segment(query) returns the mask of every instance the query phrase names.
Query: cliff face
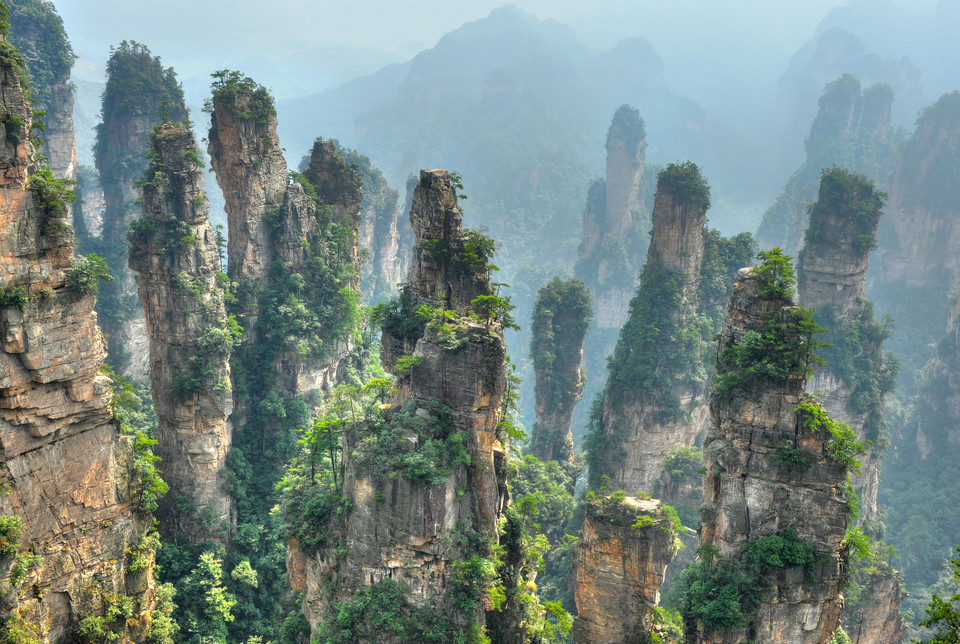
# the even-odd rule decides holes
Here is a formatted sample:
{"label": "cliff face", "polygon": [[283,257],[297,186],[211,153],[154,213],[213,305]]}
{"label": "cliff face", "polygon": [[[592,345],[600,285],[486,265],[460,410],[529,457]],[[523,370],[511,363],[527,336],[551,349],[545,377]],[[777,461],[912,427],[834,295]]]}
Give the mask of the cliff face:
{"label": "cliff face", "polygon": [[[583,219],[583,232],[577,260],[576,276],[590,287],[594,294],[598,329],[618,329],[626,321],[628,304],[633,294],[636,276],[646,254],[647,236],[650,226],[650,216],[646,209],[642,192],[645,167],[645,126],[636,109],[623,105],[614,115],[607,135],[605,181],[596,182],[591,186]],[[608,355],[613,346],[607,346],[604,355]]]}
{"label": "cliff face", "polygon": [[[381,590],[396,582],[403,587],[404,614],[426,607],[439,611],[437,617],[463,631],[484,626],[484,603],[469,571],[487,557],[498,536],[497,519],[505,502],[504,457],[497,434],[501,403],[506,389],[505,347],[499,323],[481,323],[467,316],[473,298],[491,294],[484,258],[471,262],[466,251],[475,240],[463,236],[455,191],[445,170],[422,171],[410,217],[417,238],[405,296],[417,303],[441,303],[450,313],[445,323],[432,324],[426,319],[403,331],[385,322],[382,354],[384,366],[398,377],[393,395],[380,420],[369,420],[344,433],[342,493],[352,508],[341,519],[331,519],[333,535],[313,554],[292,546],[288,563],[294,588],[304,591],[304,611],[314,631],[329,617],[335,602],[349,602],[359,593]],[[400,430],[404,445],[393,447],[415,459],[421,450],[436,449],[434,440],[454,440],[465,447],[468,458],[458,460],[426,480],[371,452],[371,446],[387,440],[382,432]],[[408,641],[399,633],[377,632],[376,641],[391,642]],[[420,424],[446,428],[431,439]]]}
{"label": "cliff face", "polygon": [[862,90],[860,80],[849,74],[844,74],[841,78],[825,86],[819,102],[819,111],[811,126],[806,142],[806,156],[803,165],[790,177],[773,206],[765,213],[757,237],[762,247],[779,247],[793,255],[800,250],[808,222],[807,207],[817,196],[820,172],[824,168],[839,166],[858,172],[877,182],[885,181],[894,166],[898,141],[895,132],[890,126],[891,108],[895,93],[885,84],[873,85]]}
{"label": "cliff face", "polygon": [[737,562],[759,540],[776,536],[786,541],[784,530],[791,530],[791,540],[808,550],[807,567],[765,560],[757,567],[756,585],[763,589],[756,606],[756,619],[748,626],[728,625],[727,629],[689,619],[685,623],[687,641],[718,643],[749,641],[820,644],[829,640],[840,619],[846,553],[842,546],[849,510],[841,491],[847,468],[826,449],[835,445],[814,404],[799,412],[805,383],[802,355],[796,353],[784,367],[786,376],[738,380],[750,373],[739,371],[752,363],[758,335],[773,333],[784,343],[802,350],[805,345],[794,328],[798,312],[789,299],[763,299],[759,269],[742,269],[737,277],[719,342],[719,362],[710,398],[710,425],[704,447],[704,509],[701,514],[700,545],[715,548],[718,554]]}
{"label": "cliff face", "polygon": [[[650,492],[660,477],[663,459],[672,447],[692,445],[703,424],[706,412],[704,401],[706,374],[697,374],[702,367],[700,339],[684,339],[681,333],[698,307],[697,295],[704,245],[703,228],[709,203],[709,190],[693,163],[680,166],[672,165],[659,176],[653,216],[653,235],[639,289],[631,304],[630,316],[622,331],[611,361],[601,417],[594,425],[589,448],[592,484],[597,484],[602,473],[610,476],[612,489]],[[679,179],[681,175],[695,187],[697,194],[688,193]]]}
{"label": "cliff face", "polygon": [[675,553],[675,525],[662,513],[660,501],[626,497],[621,503],[606,497],[587,504],[584,526],[573,552],[572,580],[574,585],[577,614],[572,633],[575,644],[592,644],[600,642],[615,644],[647,641],[647,634],[653,632],[649,609],[659,604],[660,590],[666,568]]}
{"label": "cliff face", "polygon": [[142,560],[133,565],[143,536],[150,523],[149,516],[135,512],[134,450],[129,437],[122,435],[111,411],[109,381],[98,373],[106,354],[93,310],[95,296],[69,287],[73,238],[40,203],[43,179],[26,134],[33,115],[24,102],[17,72],[8,49],[0,57],[0,116],[8,130],[0,149],[0,288],[4,298],[0,313],[3,344],[0,353],[0,443],[5,494],[0,496],[0,509],[4,516],[5,542],[15,542],[7,523],[15,514],[24,526],[17,551],[39,555],[39,566],[24,565],[20,579],[9,549],[3,557],[4,599],[1,609],[5,630],[19,624],[45,642],[73,642],[80,619],[105,615],[111,598],[133,597],[131,620],[109,625],[127,641],[145,641],[154,604],[153,555],[149,547],[139,551]]}
{"label": "cliff face", "polygon": [[124,255],[129,224],[139,215],[140,189],[136,186],[147,167],[147,149],[153,129],[161,120],[161,110],[175,123],[187,117],[182,91],[172,69],[165,70],[145,46],[124,41],[112,54],[107,66],[107,85],[103,94],[102,121],[97,128],[97,139],[94,151],[105,203],[101,238],[102,254],[109,262],[114,281],[104,286],[98,304],[101,325],[107,338],[111,362],[122,375],[139,380],[147,378],[149,366],[149,340],[142,309],[134,294],[137,288],[135,278]]}
{"label": "cliff face", "polygon": [[364,193],[358,238],[359,247],[369,256],[362,266],[361,289],[366,302],[374,304],[386,300],[395,295],[397,286],[405,276],[412,248],[412,239],[405,238],[401,241],[402,232],[409,229],[409,223],[403,220],[410,207],[403,211],[398,200],[398,192],[390,187],[380,170],[372,166],[368,158],[358,154],[352,154],[345,157],[346,162],[355,164],[361,170]]}
{"label": "cliff face", "polygon": [[533,316],[530,354],[534,362],[536,381],[536,423],[532,431],[531,448],[534,455],[542,461],[556,460],[560,463],[572,463],[574,457],[572,431],[574,406],[582,399],[584,380],[580,364],[583,356],[582,346],[592,312],[590,292],[578,279],[565,282],[556,278],[538,290]]}
{"label": "cliff face", "polygon": [[934,355],[931,349],[942,336],[947,325],[949,306],[943,294],[951,289],[960,274],[960,267],[955,250],[960,240],[960,219],[957,215],[960,193],[956,188],[960,172],[960,94],[956,92],[944,96],[921,112],[914,135],[901,147],[889,189],[889,202],[878,232],[878,249],[869,275],[871,296],[882,312],[892,314],[900,331],[888,344],[890,349],[905,361],[901,386],[909,393],[915,392],[914,372]]}
{"label": "cliff face", "polygon": [[831,418],[843,420],[856,432],[859,440],[873,441],[861,461],[861,471],[853,475],[854,486],[861,498],[861,523],[876,516],[879,482],[878,463],[885,444],[881,436],[884,397],[893,385],[895,372],[889,372],[883,358],[883,339],[890,333],[873,317],[872,306],[865,298],[866,273],[884,198],[865,177],[834,168],[822,174],[818,199],[812,206],[805,247],[799,259],[801,280],[799,286],[801,304],[815,310],[818,320],[832,332],[825,340],[835,346],[824,351],[827,367],[817,367],[807,385],[807,392],[819,394]]}
{"label": "cliff face", "polygon": [[[204,177],[194,160],[197,152],[191,131],[168,123],[159,126],[151,140],[151,180],[143,188],[143,216],[131,226],[129,265],[135,273],[150,339],[150,369],[154,404],[159,420],[156,432],[163,476],[171,490],[160,509],[161,529],[166,536],[182,536],[195,543],[213,538],[231,522],[231,501],[224,487],[223,469],[231,441],[231,428],[228,418],[232,410],[229,355],[240,329],[230,327],[225,311],[218,244],[214,230],[208,221],[209,205],[203,191]],[[192,507],[183,510],[184,501]]]}

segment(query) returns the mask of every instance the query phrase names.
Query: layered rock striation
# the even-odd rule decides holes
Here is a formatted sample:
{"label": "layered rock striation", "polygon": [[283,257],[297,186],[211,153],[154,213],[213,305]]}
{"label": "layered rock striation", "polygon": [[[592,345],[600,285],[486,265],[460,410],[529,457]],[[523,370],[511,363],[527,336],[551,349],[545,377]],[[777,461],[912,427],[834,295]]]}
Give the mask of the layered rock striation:
{"label": "layered rock striation", "polygon": [[102,121],[98,126],[94,152],[105,204],[99,253],[107,259],[115,279],[103,288],[98,304],[101,325],[107,338],[111,362],[121,375],[139,380],[147,379],[149,364],[149,341],[142,309],[136,297],[136,281],[125,256],[128,227],[138,217],[141,192],[137,185],[148,166],[147,151],[154,127],[165,118],[177,122],[188,117],[182,90],[172,68],[165,68],[145,45],[124,41],[112,53],[107,65],[107,84],[103,94]]}
{"label": "layered rock striation", "polygon": [[573,641],[577,644],[591,644],[599,642],[618,644],[647,641],[654,629],[651,618],[651,609],[659,604],[661,587],[666,569],[675,552],[676,525],[663,513],[661,501],[628,497],[618,501],[609,497],[600,497],[585,505],[585,520],[579,539],[574,547],[571,576],[578,613],[572,630]]}
{"label": "layered rock striation", "polygon": [[822,174],[818,199],[810,208],[810,225],[805,236],[805,245],[799,259],[800,279],[798,287],[801,304],[815,310],[818,321],[831,331],[825,340],[835,346],[825,349],[826,366],[817,366],[807,384],[807,391],[819,397],[831,418],[844,421],[856,432],[859,440],[871,442],[868,453],[861,458],[861,470],[853,475],[854,485],[861,499],[861,522],[876,516],[879,481],[878,463],[886,442],[882,435],[884,398],[894,385],[896,370],[890,370],[884,362],[882,341],[891,333],[874,318],[872,304],[865,299],[866,274],[885,195],[875,190],[872,183],[864,177],[835,167]]}
{"label": "layered rock striation", "polygon": [[161,531],[169,538],[184,537],[193,544],[224,536],[232,522],[230,497],[225,489],[224,466],[233,437],[229,419],[232,409],[229,357],[235,343],[239,341],[240,328],[227,318],[217,236],[208,219],[210,206],[203,192],[204,177],[197,163],[197,150],[192,133],[186,127],[165,123],[158,126],[151,140],[149,181],[143,185],[143,215],[131,224],[129,263],[135,273],[150,340],[150,369],[154,405],[159,421],[156,431],[163,475],[171,490],[159,511]]}
{"label": "layered rock striation", "polygon": [[536,423],[532,431],[531,451],[540,460],[571,464],[574,458],[572,428],[574,407],[582,398],[584,378],[581,366],[583,342],[592,316],[591,296],[588,288],[578,280],[563,281],[557,278],[539,288],[534,308],[530,354],[534,363],[536,382]]}
{"label": "layered rock striation", "polygon": [[[150,632],[155,601],[152,548],[144,544],[144,535],[152,521],[138,501],[139,483],[132,440],[123,434],[112,413],[110,380],[98,373],[107,354],[94,311],[96,278],[83,280],[84,259],[72,256],[73,239],[64,222],[66,215],[65,185],[57,184],[47,169],[38,165],[27,133],[33,118],[20,86],[17,52],[4,40],[0,44],[0,119],[8,131],[0,145],[0,334],[0,442],[4,493],[0,498],[4,535],[2,560],[4,599],[0,611],[5,636],[26,637],[26,632],[43,642],[75,642],[81,619],[104,620],[112,602],[130,601],[130,619],[106,622],[107,628],[125,641],[145,641]],[[36,561],[16,559],[13,555],[36,555]]]}
{"label": "layered rock striation", "polygon": [[[790,289],[770,281],[771,275],[787,276],[768,261],[757,268],[739,271],[719,341],[719,359],[710,397],[710,425],[704,447],[704,507],[701,514],[700,546],[708,548],[697,572],[715,580],[716,571],[740,571],[750,575],[742,586],[730,585],[734,613],[722,614],[702,611],[702,602],[691,601],[684,606],[686,641],[711,643],[753,641],[793,643],[829,641],[838,624],[843,601],[841,591],[845,578],[846,550],[843,543],[850,510],[841,491],[855,448],[816,404],[804,398],[807,361],[814,348],[810,341],[810,313],[792,305]],[[780,553],[778,559],[767,556],[771,548]],[[721,581],[722,588],[734,582]]]}
{"label": "layered rock striation", "polygon": [[698,307],[698,292],[704,249],[704,226],[710,191],[694,163],[679,165],[671,165],[659,175],[653,215],[653,234],[639,288],[631,304],[630,317],[624,326],[609,365],[609,373],[602,408],[595,412],[588,444],[591,485],[599,485],[601,475],[610,476],[612,489],[650,493],[662,470],[662,461],[672,447],[692,445],[705,420],[706,374],[703,369],[701,338],[688,338],[687,328]]}
{"label": "layered rock striation", "polygon": [[[471,302],[480,296],[492,296],[484,244],[463,234],[455,190],[444,170],[422,171],[410,214],[416,241],[406,289],[384,321],[382,358],[385,369],[398,376],[389,402],[362,423],[344,432],[342,495],[350,509],[320,529],[330,531],[325,544],[308,551],[294,543],[288,563],[294,588],[304,592],[304,612],[315,631],[333,618],[331,610],[367,593],[381,592],[400,584],[404,615],[424,615],[423,610],[435,611],[430,623],[450,634],[475,632],[485,624],[484,605],[475,575],[498,538],[498,519],[506,501],[504,454],[498,425],[506,386],[504,334],[498,321],[470,316]],[[434,459],[437,470],[427,478],[400,464],[421,457]],[[373,449],[397,431],[402,442],[385,453]],[[378,642],[406,642],[402,632],[377,632]],[[414,314],[423,303],[435,309],[440,317],[431,320]],[[451,462],[443,453],[454,445],[462,445],[462,456]],[[410,624],[418,633],[426,623]]]}

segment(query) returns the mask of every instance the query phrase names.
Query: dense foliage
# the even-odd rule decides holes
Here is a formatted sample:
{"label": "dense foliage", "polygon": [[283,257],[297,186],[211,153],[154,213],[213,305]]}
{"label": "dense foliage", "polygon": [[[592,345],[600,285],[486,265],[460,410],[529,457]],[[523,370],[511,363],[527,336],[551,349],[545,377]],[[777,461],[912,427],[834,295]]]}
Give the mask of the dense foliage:
{"label": "dense foliage", "polygon": [[658,175],[657,192],[673,195],[682,204],[704,212],[710,208],[710,188],[697,165],[689,160],[684,162],[668,164]]}
{"label": "dense foliage", "polygon": [[67,82],[71,68],[76,58],[65,32],[62,19],[57,13],[52,3],[41,0],[13,0],[8,3],[10,40],[23,55],[35,100],[34,109],[50,112],[60,109],[53,91],[54,84]]}
{"label": "dense foliage", "polygon": [[[212,111],[214,102],[227,106],[232,111],[243,120],[256,122],[261,125],[266,125],[270,117],[276,114],[273,98],[265,87],[240,72],[224,69],[210,74],[214,78],[213,89],[213,98],[204,101],[204,111]],[[241,96],[242,100],[238,101]]]}
{"label": "dense foliage", "polygon": [[[925,644],[955,644],[960,643],[960,591],[947,599],[943,599],[934,593],[926,610],[927,617],[919,623],[922,626],[936,629],[936,633],[930,638],[924,640]],[[951,560],[953,582],[956,588],[960,589],[960,557]],[[960,555],[960,546],[956,551]]]}
{"label": "dense foliage", "polygon": [[835,166],[830,169],[824,169],[821,174],[818,200],[809,206],[810,221],[804,237],[806,245],[835,243],[833,239],[827,237],[830,227],[823,221],[828,218],[839,219],[845,229],[851,229],[859,233],[852,241],[853,248],[862,255],[876,247],[875,231],[886,199],[886,193],[875,190],[874,184],[863,175],[850,172]]}

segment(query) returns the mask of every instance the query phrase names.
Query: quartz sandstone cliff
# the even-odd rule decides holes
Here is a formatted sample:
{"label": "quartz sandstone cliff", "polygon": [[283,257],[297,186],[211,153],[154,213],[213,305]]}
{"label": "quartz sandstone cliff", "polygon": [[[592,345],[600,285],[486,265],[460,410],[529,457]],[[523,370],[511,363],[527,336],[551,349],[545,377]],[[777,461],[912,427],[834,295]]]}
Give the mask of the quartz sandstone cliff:
{"label": "quartz sandstone cliff", "polygon": [[583,355],[582,346],[592,312],[589,291],[578,279],[564,282],[557,278],[539,289],[534,309],[530,353],[534,363],[536,382],[536,423],[532,431],[531,452],[542,461],[557,461],[562,464],[572,464],[574,457],[572,430],[574,406],[582,399],[584,380],[581,362]]}
{"label": "quartz sandstone cliff", "polygon": [[[829,641],[838,624],[843,602],[841,591],[845,578],[846,551],[842,544],[847,526],[849,509],[841,491],[847,468],[826,455],[827,432],[813,430],[798,415],[806,378],[794,374],[783,380],[757,382],[751,390],[720,394],[716,374],[710,400],[710,425],[704,447],[704,506],[700,528],[700,545],[715,548],[719,555],[738,559],[746,542],[772,535],[791,527],[798,538],[820,552],[812,575],[805,574],[802,568],[779,568],[767,571],[759,578],[765,589],[755,620],[748,627],[720,630],[689,620],[685,623],[686,641],[694,643],[731,643],[749,640],[768,643],[819,644]],[[790,319],[794,309],[790,300],[770,300],[759,297],[760,277],[754,268],[739,271],[719,341],[719,353],[742,342],[747,333],[762,331],[769,323]],[[806,469],[794,470],[783,467],[777,453],[786,448],[801,450],[808,462]],[[732,367],[721,362],[717,373]]]}
{"label": "quartz sandstone cliff", "polygon": [[895,129],[890,123],[894,92],[886,84],[876,84],[861,90],[860,81],[849,73],[824,87],[817,115],[811,126],[805,145],[805,162],[788,180],[776,202],[766,211],[757,236],[762,248],[779,247],[794,256],[803,245],[803,236],[808,224],[807,207],[817,196],[819,175],[822,169],[839,166],[864,174],[873,181],[884,182],[893,168],[898,140]]}
{"label": "quartz sandstone cliff", "polygon": [[102,121],[97,128],[97,139],[94,152],[105,204],[101,237],[103,250],[115,279],[103,287],[98,304],[101,324],[107,339],[111,364],[124,376],[139,380],[147,378],[149,366],[149,339],[142,309],[135,295],[137,288],[135,278],[124,255],[129,224],[139,215],[138,201],[142,193],[137,186],[148,164],[146,154],[153,129],[161,120],[161,110],[175,123],[187,117],[182,91],[172,69],[164,70],[158,58],[154,58],[145,46],[124,41],[112,54],[107,66],[108,80],[103,96]]}
{"label": "quartz sandstone cliff", "polygon": [[[165,123],[157,127],[151,141],[150,180],[143,186],[143,215],[131,227],[129,263],[135,273],[150,339],[150,368],[154,406],[159,419],[156,433],[163,477],[171,488],[158,513],[161,530],[168,538],[183,537],[194,544],[217,537],[216,530],[231,524],[231,501],[224,487],[223,467],[231,444],[231,428],[228,418],[232,410],[229,357],[238,330],[230,331],[225,310],[217,237],[208,220],[209,204],[203,192],[204,176],[195,161],[197,152],[192,132],[184,127]],[[181,510],[186,502],[192,510]],[[202,524],[215,526],[204,531]]]}
{"label": "quartz sandstone cliff", "polygon": [[[660,477],[663,459],[672,447],[693,445],[707,414],[705,377],[697,379],[696,369],[701,368],[699,337],[692,342],[682,339],[680,331],[687,326],[698,305],[698,289],[704,245],[703,230],[708,202],[691,196],[680,183],[670,180],[669,169],[660,174],[653,213],[653,234],[637,295],[631,302],[630,316],[623,328],[610,364],[601,417],[593,432],[590,449],[591,483],[599,483],[601,473],[609,475],[611,489],[649,494]],[[708,190],[695,166],[670,166],[678,173],[687,173],[698,188]]]}
{"label": "quartz sandstone cliff", "polygon": [[628,497],[620,501],[603,497],[586,504],[585,522],[573,552],[572,579],[578,616],[571,631],[575,644],[624,644],[647,641],[648,634],[653,632],[650,609],[658,605],[665,571],[675,552],[675,527],[662,511],[661,501]]}
{"label": "quartz sandstone cliff", "polygon": [[[470,240],[464,237],[455,191],[445,170],[422,171],[410,215],[416,239],[405,295],[418,304],[440,305],[455,313],[446,330],[425,323],[412,336],[384,330],[382,356],[385,368],[398,378],[386,417],[388,422],[404,408],[414,410],[416,416],[429,420],[439,405],[447,405],[453,432],[465,432],[470,464],[455,466],[443,480],[426,482],[409,478],[402,472],[381,476],[356,465],[351,455],[365,435],[346,432],[344,440],[344,495],[352,501],[352,510],[334,530],[343,548],[328,546],[311,555],[292,545],[288,561],[293,587],[304,592],[304,612],[314,630],[329,614],[335,602],[348,601],[357,591],[389,579],[407,584],[405,600],[409,605],[433,608],[458,628],[484,625],[484,602],[464,607],[451,599],[458,573],[455,560],[486,555],[481,551],[461,553],[457,544],[472,534],[485,545],[497,542],[497,521],[506,498],[503,464],[505,456],[497,437],[501,405],[506,388],[505,349],[501,327],[495,322],[480,322],[467,316],[473,298],[493,294],[485,269],[462,261],[464,247]],[[412,356],[413,368],[398,369],[400,356]],[[380,641],[395,642],[386,632]],[[407,449],[418,450],[416,442]]]}
{"label": "quartz sandstone cliff", "polygon": [[26,297],[22,307],[7,305],[0,308],[3,345],[0,354],[0,442],[5,494],[0,496],[2,514],[21,516],[25,527],[19,546],[40,556],[40,567],[31,570],[18,586],[12,587],[10,557],[4,560],[4,598],[0,611],[4,620],[25,626],[44,642],[73,642],[80,619],[105,615],[109,596],[133,598],[134,616],[118,627],[124,641],[145,641],[155,600],[152,554],[147,552],[144,567],[130,565],[150,520],[134,510],[134,454],[129,437],[123,435],[111,412],[109,381],[98,373],[106,354],[93,310],[95,297],[69,289],[65,281],[72,261],[73,236],[50,216],[28,184],[28,176],[39,172],[27,132],[33,116],[23,97],[15,65],[6,49],[0,61],[0,119],[8,130],[0,146],[0,290],[6,294],[21,287]]}

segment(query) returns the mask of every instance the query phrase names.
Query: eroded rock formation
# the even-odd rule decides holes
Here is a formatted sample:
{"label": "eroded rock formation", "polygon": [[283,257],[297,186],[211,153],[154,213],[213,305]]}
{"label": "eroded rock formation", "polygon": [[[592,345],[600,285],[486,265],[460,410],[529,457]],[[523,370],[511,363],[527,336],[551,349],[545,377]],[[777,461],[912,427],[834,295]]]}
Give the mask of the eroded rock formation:
{"label": "eroded rock formation", "polygon": [[646,641],[653,628],[649,611],[660,603],[660,589],[665,571],[675,552],[675,526],[662,511],[660,501],[627,497],[621,501],[602,497],[587,504],[584,525],[573,552],[572,578],[578,615],[571,631],[575,644],[624,644]]}
{"label": "eroded rock formation", "polygon": [[670,165],[659,177],[653,216],[653,235],[639,289],[631,304],[630,317],[624,327],[610,363],[601,418],[594,418],[588,451],[591,483],[596,486],[604,474],[611,477],[610,489],[650,493],[660,477],[663,459],[672,447],[692,445],[703,424],[706,414],[705,396],[706,376],[702,368],[700,339],[684,339],[683,334],[698,306],[698,291],[704,247],[704,225],[709,204],[709,189],[695,164]]}
{"label": "eroded rock formation", "polygon": [[582,346],[592,313],[590,292],[580,280],[562,281],[556,278],[538,290],[532,323],[532,337],[530,351],[534,364],[536,380],[536,423],[532,431],[531,450],[536,457],[543,461],[555,460],[562,464],[571,464],[574,458],[572,428],[574,407],[582,398],[584,379],[580,364],[583,356]]}
{"label": "eroded rock formation", "polygon": [[[150,613],[154,610],[153,553],[149,546],[140,547],[151,518],[138,510],[134,447],[112,416],[110,380],[98,374],[107,352],[97,324],[92,289],[77,289],[81,261],[72,257],[73,239],[65,223],[66,205],[37,163],[27,135],[33,117],[24,101],[15,61],[5,47],[0,62],[0,119],[7,129],[0,146],[0,323],[3,342],[0,354],[0,441],[4,494],[0,496],[0,510],[4,514],[3,604],[0,608],[5,637],[21,627],[43,642],[74,642],[80,619],[105,617],[110,603],[131,598],[132,619],[108,625],[126,641],[144,641],[150,629]],[[38,555],[39,566],[15,563],[12,552]],[[23,529],[18,548],[11,524],[19,516]]]}
{"label": "eroded rock formation", "polygon": [[[685,620],[686,641],[698,643],[740,642],[746,640],[774,643],[827,643],[840,621],[846,552],[842,544],[848,521],[849,508],[841,491],[847,467],[835,454],[836,443],[827,430],[821,408],[804,399],[804,340],[798,326],[805,317],[783,290],[770,295],[769,284],[760,269],[742,269],[738,274],[719,341],[719,360],[710,397],[710,425],[704,447],[704,508],[701,515],[700,544],[737,563],[749,545],[773,536],[791,541],[811,553],[808,569],[765,560],[754,567],[761,592],[753,621],[748,625],[727,624],[726,628],[692,619]],[[783,376],[775,378],[744,370],[766,354],[756,335],[778,338],[779,346],[793,348],[781,355]]]}
{"label": "eroded rock formation", "polygon": [[182,91],[172,68],[165,69],[144,45],[124,41],[112,53],[107,65],[107,84],[103,94],[102,122],[98,127],[94,152],[105,201],[102,231],[102,254],[108,261],[115,279],[103,287],[98,304],[101,325],[107,338],[111,363],[122,375],[139,380],[147,377],[149,363],[149,341],[142,309],[136,297],[136,281],[125,257],[128,226],[139,214],[140,191],[136,184],[141,180],[148,163],[146,154],[153,129],[162,119],[161,112],[174,122],[187,118]]}
{"label": "eroded rock formation", "polygon": [[[398,448],[413,455],[426,446],[428,436],[415,429],[421,421],[429,427],[446,427],[440,436],[451,437],[465,446],[470,458],[457,463],[448,463],[442,474],[425,481],[369,452],[385,425],[370,422],[344,434],[342,493],[352,508],[340,518],[332,518],[327,545],[308,553],[292,544],[288,563],[294,588],[304,591],[304,612],[314,630],[329,616],[335,602],[347,602],[364,589],[385,588],[396,582],[403,586],[404,615],[421,607],[435,610],[439,619],[464,632],[484,626],[484,604],[478,595],[469,601],[470,574],[460,562],[471,560],[476,567],[498,537],[497,519],[506,499],[504,453],[498,440],[498,426],[506,385],[505,348],[501,326],[493,320],[482,322],[467,315],[476,296],[492,295],[484,257],[470,254],[479,240],[463,236],[455,188],[444,170],[422,171],[410,215],[417,241],[404,296],[415,310],[422,303],[451,312],[440,325],[424,319],[410,325],[384,323],[382,358],[385,368],[399,378],[382,422],[388,427],[404,427],[405,445]],[[381,642],[405,642],[401,633],[378,633]]]}
{"label": "eroded rock formation", "polygon": [[376,303],[387,300],[396,294],[397,286],[405,277],[412,249],[412,240],[402,234],[410,228],[405,216],[409,209],[402,210],[397,190],[391,189],[381,171],[373,166],[367,157],[355,153],[347,156],[345,161],[356,164],[362,173],[364,193],[358,239],[359,247],[369,256],[362,266],[361,290],[367,303]]}
{"label": "eroded rock formation", "polygon": [[805,144],[806,152],[805,162],[788,180],[776,202],[765,213],[757,235],[762,247],[780,247],[792,255],[800,250],[808,223],[807,207],[817,196],[820,172],[825,168],[840,166],[864,174],[872,181],[884,182],[894,165],[898,140],[895,130],[890,126],[891,108],[894,98],[893,90],[886,84],[874,84],[862,90],[860,81],[849,73],[825,86],[819,102],[819,110],[812,124]]}
{"label": "eroded rock formation", "polygon": [[129,263],[136,276],[150,340],[150,369],[154,404],[159,420],[156,432],[162,472],[171,490],[160,508],[161,531],[170,538],[182,536],[195,543],[224,536],[231,524],[231,500],[225,489],[224,466],[233,436],[228,418],[232,410],[229,356],[241,330],[228,322],[224,306],[224,290],[217,237],[208,219],[210,206],[203,192],[204,176],[197,163],[197,150],[192,133],[186,127],[165,123],[157,128],[151,140],[150,181],[143,186],[143,215],[131,225]]}
{"label": "eroded rock formation", "polygon": [[883,339],[888,333],[873,316],[872,306],[865,298],[866,273],[884,198],[865,177],[834,168],[822,174],[818,199],[810,210],[810,221],[804,249],[799,257],[800,275],[799,292],[801,304],[815,310],[818,321],[831,331],[826,340],[835,346],[824,351],[827,366],[815,368],[813,377],[807,382],[807,391],[820,397],[831,418],[844,421],[856,432],[859,440],[871,442],[867,453],[861,457],[861,470],[853,475],[854,485],[861,499],[861,522],[876,516],[879,481],[878,463],[886,442],[881,434],[884,398],[894,384],[895,372],[888,372],[883,359]]}

